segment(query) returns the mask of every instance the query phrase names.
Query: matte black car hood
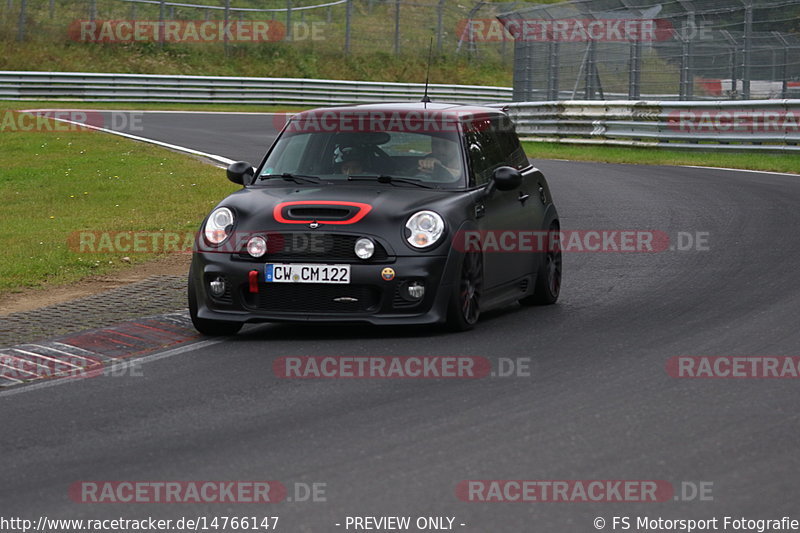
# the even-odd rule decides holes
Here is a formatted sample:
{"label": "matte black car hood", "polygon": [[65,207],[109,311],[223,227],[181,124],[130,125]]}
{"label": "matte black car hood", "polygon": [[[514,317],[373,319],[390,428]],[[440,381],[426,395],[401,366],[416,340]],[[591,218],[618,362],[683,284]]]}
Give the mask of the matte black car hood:
{"label": "matte black car hood", "polygon": [[404,226],[409,216],[421,210],[433,210],[442,215],[450,233],[458,228],[453,228],[456,220],[463,221],[470,211],[475,191],[423,189],[409,185],[396,186],[389,184],[349,183],[343,184],[312,186],[305,185],[252,187],[242,189],[232,194],[218,205],[234,209],[236,216],[236,230],[249,232],[270,231],[311,231],[309,224],[280,222],[273,214],[277,205],[288,202],[338,202],[367,204],[371,208],[364,217],[353,223],[333,224],[320,220],[314,231],[354,233],[366,235],[374,235],[386,240],[398,253],[413,252],[404,243]]}

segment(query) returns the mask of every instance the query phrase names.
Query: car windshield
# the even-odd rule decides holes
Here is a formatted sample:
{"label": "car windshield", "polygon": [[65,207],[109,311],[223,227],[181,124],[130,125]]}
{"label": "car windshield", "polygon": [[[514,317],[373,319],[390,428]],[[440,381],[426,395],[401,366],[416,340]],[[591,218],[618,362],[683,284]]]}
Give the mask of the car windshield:
{"label": "car windshield", "polygon": [[454,124],[436,131],[407,131],[413,128],[375,131],[324,131],[319,131],[315,124],[313,128],[302,121],[293,121],[282,134],[263,165],[259,174],[262,180],[288,175],[315,176],[327,182],[350,183],[355,176],[360,183],[374,177],[376,182],[409,185],[408,180],[415,180],[428,185],[447,188],[462,187],[466,182],[463,152],[459,133]]}

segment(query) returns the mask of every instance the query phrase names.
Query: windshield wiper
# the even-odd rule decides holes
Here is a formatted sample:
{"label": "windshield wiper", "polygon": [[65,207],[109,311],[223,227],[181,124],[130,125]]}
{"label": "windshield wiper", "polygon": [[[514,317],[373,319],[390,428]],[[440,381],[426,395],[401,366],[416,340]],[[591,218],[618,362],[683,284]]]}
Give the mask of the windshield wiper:
{"label": "windshield wiper", "polygon": [[321,183],[321,179],[316,176],[288,173],[282,173],[280,174],[263,174],[259,175],[259,179],[268,179],[278,177],[283,179],[287,181],[293,181],[297,183],[301,183],[303,182],[316,184]]}
{"label": "windshield wiper", "polygon": [[417,179],[410,178],[394,177],[389,175],[381,174],[379,175],[351,175],[347,177],[348,181],[377,181],[381,183],[395,184],[400,183],[405,184],[409,184],[424,188],[430,189],[439,188],[434,186],[428,185]]}

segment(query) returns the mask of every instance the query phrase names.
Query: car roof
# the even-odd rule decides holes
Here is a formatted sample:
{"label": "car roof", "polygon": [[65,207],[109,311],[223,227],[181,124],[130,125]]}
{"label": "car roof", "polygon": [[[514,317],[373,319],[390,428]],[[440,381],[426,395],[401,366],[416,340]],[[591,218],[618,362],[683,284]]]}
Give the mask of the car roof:
{"label": "car roof", "polygon": [[502,109],[482,106],[447,103],[395,102],[327,107],[318,108],[301,112],[294,115],[292,120],[303,120],[311,118],[323,113],[332,113],[338,115],[360,114],[374,112],[397,114],[403,116],[410,113],[417,113],[430,118],[439,118],[445,120],[473,120],[477,118],[506,116]]}

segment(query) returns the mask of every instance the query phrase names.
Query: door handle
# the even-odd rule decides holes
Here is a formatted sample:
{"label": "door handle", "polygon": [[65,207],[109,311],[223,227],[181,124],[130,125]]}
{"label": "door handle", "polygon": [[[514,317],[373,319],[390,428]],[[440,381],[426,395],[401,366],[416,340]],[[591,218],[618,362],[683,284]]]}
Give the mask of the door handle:
{"label": "door handle", "polygon": [[485,214],[485,206],[482,202],[481,204],[477,204],[474,206],[474,210],[475,218],[482,218]]}
{"label": "door handle", "polygon": [[524,204],[530,197],[530,195],[521,191],[520,191],[517,199],[524,205]]}

